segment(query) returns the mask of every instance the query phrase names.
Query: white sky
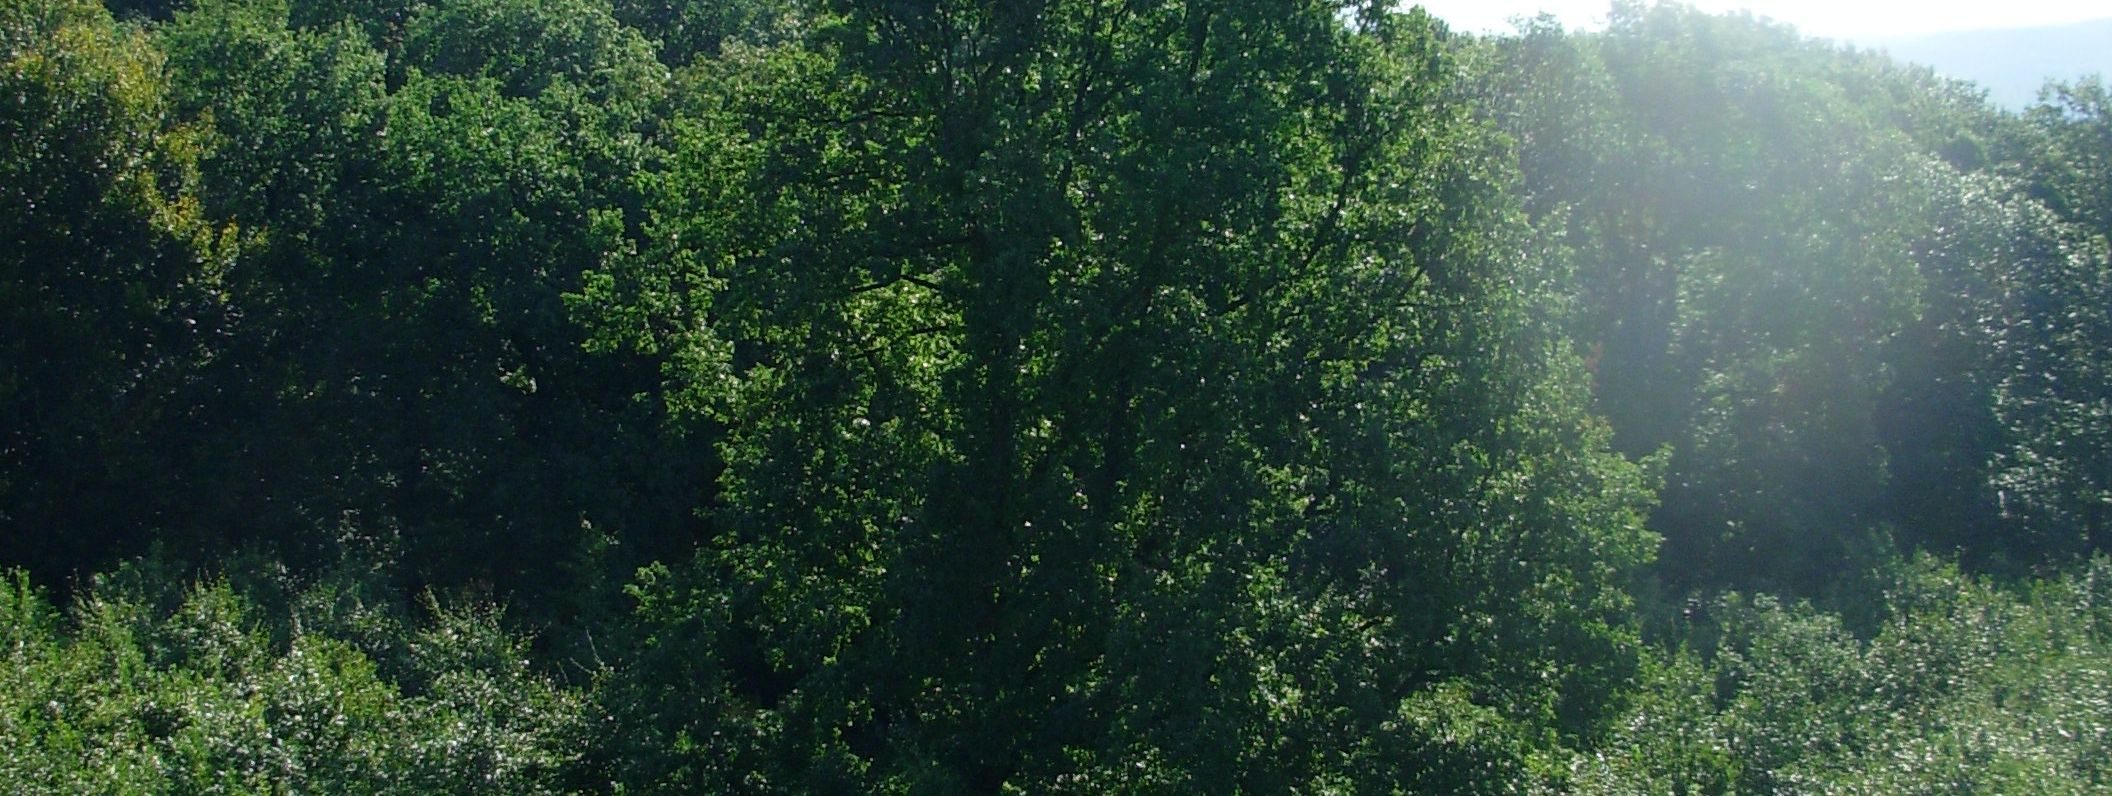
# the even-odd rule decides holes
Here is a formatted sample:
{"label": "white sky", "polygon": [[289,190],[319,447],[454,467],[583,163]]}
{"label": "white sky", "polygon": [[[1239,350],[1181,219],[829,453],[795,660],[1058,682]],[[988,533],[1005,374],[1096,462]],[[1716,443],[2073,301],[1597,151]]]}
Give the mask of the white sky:
{"label": "white sky", "polygon": [[[1960,30],[2037,26],[2112,17],[2112,3],[2100,0],[1820,0],[1691,0],[1690,5],[1713,12],[1747,9],[1760,16],[1791,24],[1807,35],[1846,39],[1870,39]],[[1567,27],[1602,27],[1612,0],[1406,0],[1421,5],[1459,30],[1510,31],[1509,19],[1544,10],[1555,15]]]}

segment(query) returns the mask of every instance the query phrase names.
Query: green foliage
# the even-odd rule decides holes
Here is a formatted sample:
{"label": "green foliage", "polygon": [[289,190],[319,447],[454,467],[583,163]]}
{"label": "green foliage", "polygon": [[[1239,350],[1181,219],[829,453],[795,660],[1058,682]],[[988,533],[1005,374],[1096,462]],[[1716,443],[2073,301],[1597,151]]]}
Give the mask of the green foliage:
{"label": "green foliage", "polygon": [[1576,252],[1580,306],[1572,330],[1594,357],[1599,406],[1615,424],[1617,444],[1636,455],[1669,445],[1672,455],[1664,504],[1652,523],[1668,536],[1664,571],[1676,583],[1733,573],[1763,583],[1809,590],[1835,561],[1856,559],[1857,538],[1877,521],[1885,467],[1874,415],[1889,376],[1880,347],[1911,315],[1919,283],[1898,235],[1910,228],[1898,210],[1906,150],[1892,132],[1871,124],[1840,84],[1824,78],[1831,52],[1797,41],[1791,32],[1745,19],[1710,17],[1680,7],[1622,7],[1604,35],[1567,37],[1544,27],[1497,45],[1492,77],[1519,88],[1492,101],[1499,121],[1519,136],[1529,201]]}
{"label": "green foliage", "polygon": [[163,62],[138,32],[121,29],[93,3],[11,0],[0,8],[0,240],[0,415],[9,418],[0,428],[0,558],[52,579],[108,561],[108,548],[136,539],[147,516],[131,510],[137,481],[166,465],[159,428],[173,412],[161,395],[196,361],[222,310],[220,279],[227,265],[215,225],[204,219],[195,194],[200,131],[171,123]]}
{"label": "green foliage", "polygon": [[614,0],[612,10],[617,19],[659,44],[659,59],[673,67],[720,58],[727,49],[750,45],[777,45],[793,38],[801,21],[800,4],[778,0],[725,0],[708,3],[684,2],[677,0]]}
{"label": "green foliage", "polygon": [[1424,13],[1344,0],[973,3],[596,0],[111,0],[0,0],[0,499],[0,564],[28,567],[0,593],[0,790],[45,792],[1903,792],[2085,791],[2106,786],[2107,510],[2112,479],[2106,100],[2099,81],[2057,85],[2023,117],[1990,108],[1976,89],[1747,17],[1619,3],[1605,32],[1569,33],[1541,20],[1508,37],[1458,37]]}
{"label": "green foliage", "polygon": [[350,643],[307,632],[276,640],[256,608],[224,582],[201,583],[166,613],[125,594],[91,593],[62,621],[18,572],[0,602],[8,627],[8,666],[0,681],[0,786],[12,792],[195,793],[329,792],[333,793],[552,792],[576,748],[583,716],[580,699],[525,669],[524,644],[497,629],[492,615],[439,609],[417,634],[389,640],[411,649],[413,676],[394,680]]}
{"label": "green foliage", "polygon": [[616,752],[617,778],[636,786],[717,790],[1018,790],[1375,788],[1401,785],[1392,757],[1412,754],[1456,788],[1522,769],[1524,750],[1593,732],[1634,655],[1622,585],[1650,545],[1638,522],[1646,488],[1579,407],[1578,373],[1557,328],[1540,321],[1549,284],[1500,193],[1505,175],[1463,107],[1445,104],[1455,69],[1428,18],[1365,12],[1347,29],[1335,9],[1207,3],[1140,11],[1076,2],[1022,12],[963,7],[933,16],[848,5],[805,48],[745,51],[696,76],[714,97],[675,122],[679,143],[649,227],[668,253],[608,269],[574,300],[606,319],[597,344],[660,354],[669,376],[692,384],[676,407],[726,427],[715,539],[688,572],[642,583],[638,649],[608,685],[621,724],[662,734],[631,739],[677,756]]}
{"label": "green foliage", "polygon": [[1999,458],[1997,480],[2005,510],[2043,546],[2072,556],[2085,551],[2103,551],[2112,541],[2112,519],[2106,508],[2112,496],[2112,439],[2105,436],[2105,344],[2112,339],[2112,317],[2106,314],[2108,278],[2112,278],[2112,227],[2104,185],[2111,174],[2106,147],[2112,143],[2112,121],[2101,80],[2050,86],[2044,101],[2027,115],[2034,134],[2029,140],[2043,149],[2022,168],[2032,196],[2043,201],[2046,209],[2025,208],[2034,227],[2053,230],[2040,236],[2039,267],[2007,274],[2000,287],[2009,312],[1999,340],[2004,377],[1996,397],[1995,412],[2015,432],[2011,447]]}
{"label": "green foliage", "polygon": [[[1543,23],[1489,45],[1483,69],[1499,87],[1487,103],[1491,118],[1517,138],[1527,207],[1568,246],[1577,264],[1575,334],[1592,358],[1597,406],[1614,425],[1616,445],[1633,456],[1668,449],[1667,485],[1651,526],[1667,537],[1659,572],[1675,588],[1739,586],[1792,592],[1850,606],[1868,586],[1838,575],[1879,568],[1895,546],[1937,550],[1986,568],[2027,568],[2101,546],[2052,538],[2087,526],[2088,495],[2024,486],[2036,477],[2085,491],[2094,450],[2080,429],[2095,382],[2060,370],[2090,355],[2052,340],[2102,340],[2088,325],[2094,249],[2032,199],[2044,191],[2017,177],[2090,162],[2085,156],[2032,143],[2035,135],[1949,84],[1867,55],[1798,39],[1793,31],[1740,17],[1714,17],[1676,6],[1619,6],[1606,33],[1572,36]],[[2037,132],[2089,118],[2085,87],[2069,115],[2041,108]],[[2037,294],[2033,284],[2059,284],[2066,295]],[[2060,519],[2023,520],[2040,506]]]}
{"label": "green foliage", "polygon": [[2112,712],[2107,711],[2104,674],[2112,663],[2112,636],[2105,635],[2103,593],[2108,561],[2101,557],[2077,574],[2037,584],[2026,593],[2010,592],[1924,558],[1896,571],[1885,599],[1889,614],[1874,637],[1864,640],[1845,632],[1838,619],[1804,606],[1786,607],[1771,598],[1725,597],[1687,627],[1687,637],[1699,645],[1670,653],[1653,666],[1643,694],[1611,745],[1576,764],[1578,790],[1589,793],[1765,793],[1798,792],[1895,793],[2098,793],[2108,784],[2105,753]]}
{"label": "green foliage", "polygon": [[217,139],[206,169],[208,208],[243,223],[255,240],[230,286],[243,323],[196,385],[195,399],[206,422],[195,465],[234,516],[208,514],[193,521],[201,533],[238,526],[305,566],[370,549],[402,562],[402,583],[489,584],[548,617],[577,616],[594,604],[586,587],[687,543],[694,500],[665,499],[696,483],[698,455],[662,423],[653,366],[630,357],[589,355],[562,298],[591,267],[631,252],[640,199],[634,185],[657,159],[653,118],[667,77],[642,39],[593,6],[451,3],[413,8],[395,43],[346,24],[294,25],[317,10],[229,0],[183,15],[164,32],[186,111],[211,123]]}
{"label": "green foliage", "polygon": [[2107,190],[2105,176],[2112,173],[2112,120],[2112,101],[2102,76],[2091,76],[2067,84],[2057,83],[2047,86],[2039,104],[2030,109],[2025,117],[2045,147],[2023,165],[2036,184],[2037,194],[2051,209],[2096,235],[2112,236],[2112,190]]}

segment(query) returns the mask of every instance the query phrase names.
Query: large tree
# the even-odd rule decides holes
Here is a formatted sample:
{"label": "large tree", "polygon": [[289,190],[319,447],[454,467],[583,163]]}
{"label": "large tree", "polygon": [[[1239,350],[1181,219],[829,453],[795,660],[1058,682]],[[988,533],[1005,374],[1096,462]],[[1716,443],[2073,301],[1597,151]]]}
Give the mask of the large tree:
{"label": "large tree", "polygon": [[164,396],[200,358],[219,323],[224,246],[201,214],[194,190],[200,131],[171,122],[163,60],[140,33],[120,27],[95,3],[11,0],[0,6],[0,251],[0,418],[0,559],[55,581],[104,564],[135,545],[167,519],[156,510],[178,495],[166,447],[167,425],[181,422]]}
{"label": "large tree", "polygon": [[188,522],[202,536],[273,543],[293,562],[312,562],[351,552],[395,563],[405,584],[478,585],[521,598],[528,617],[568,617],[590,582],[693,543],[692,502],[672,498],[703,479],[682,438],[663,425],[657,370],[642,359],[590,354],[562,298],[589,270],[634,248],[643,184],[657,167],[657,119],[669,76],[646,42],[592,2],[473,0],[413,5],[399,15],[364,15],[330,3],[224,0],[182,14],[160,34],[177,68],[179,109],[211,127],[213,148],[203,163],[205,206],[242,226],[248,247],[227,280],[238,315],[221,353],[199,377],[194,395],[200,429],[184,468],[202,489]]}
{"label": "large tree", "polygon": [[1552,322],[1541,252],[1508,210],[1500,155],[1463,109],[1440,26],[1423,16],[1308,3],[1052,4],[841,5],[822,15],[805,47],[740,53],[701,87],[713,97],[677,124],[679,145],[652,225],[674,268],[624,264],[591,281],[580,302],[602,312],[608,344],[662,352],[700,423],[727,427],[712,542],[694,564],[642,582],[640,651],[610,686],[620,714],[653,732],[619,739],[684,754],[622,754],[621,779],[719,789],[1274,790],[1305,787],[1495,789],[1522,773],[1525,750],[1592,733],[1630,660],[1622,584],[1651,546],[1638,523],[1644,485],[1581,410],[1581,371]]}

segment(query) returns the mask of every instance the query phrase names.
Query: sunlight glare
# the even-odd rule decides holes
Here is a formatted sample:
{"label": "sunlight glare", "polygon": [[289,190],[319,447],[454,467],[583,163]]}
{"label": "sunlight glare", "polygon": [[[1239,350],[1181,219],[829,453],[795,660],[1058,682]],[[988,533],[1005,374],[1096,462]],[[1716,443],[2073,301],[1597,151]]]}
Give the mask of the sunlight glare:
{"label": "sunlight glare", "polygon": [[[2100,0],[2013,0],[2003,3],[1969,2],[1963,0],[1698,0],[1690,4],[1712,13],[1746,9],[1757,15],[1793,25],[1807,35],[1846,39],[1881,39],[1951,31],[2051,25],[2112,17],[2112,11]],[[1595,28],[1603,26],[1612,4],[1606,0],[1429,0],[1419,3],[1457,29],[1481,32],[1501,32],[1511,30],[1510,20],[1546,11],[1571,28]]]}

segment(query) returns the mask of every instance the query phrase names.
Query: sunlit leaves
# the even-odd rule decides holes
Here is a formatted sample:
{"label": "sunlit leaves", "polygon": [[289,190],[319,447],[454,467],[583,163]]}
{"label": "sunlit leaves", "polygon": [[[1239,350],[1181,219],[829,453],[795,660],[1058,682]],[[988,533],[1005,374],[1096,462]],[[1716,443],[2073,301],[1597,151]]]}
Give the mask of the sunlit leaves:
{"label": "sunlit leaves", "polygon": [[[416,668],[431,667],[415,688],[404,688],[352,645],[320,634],[275,639],[257,609],[222,581],[192,588],[169,613],[141,603],[138,594],[97,594],[81,602],[64,628],[48,620],[17,625],[0,688],[0,784],[25,793],[52,789],[137,793],[246,793],[301,789],[346,793],[432,793],[500,788],[512,792],[554,792],[575,752],[581,702],[524,667],[524,644],[496,629],[494,618],[439,609],[420,635],[389,640],[418,650]],[[0,601],[11,616],[50,614],[42,596],[16,582]]]}

